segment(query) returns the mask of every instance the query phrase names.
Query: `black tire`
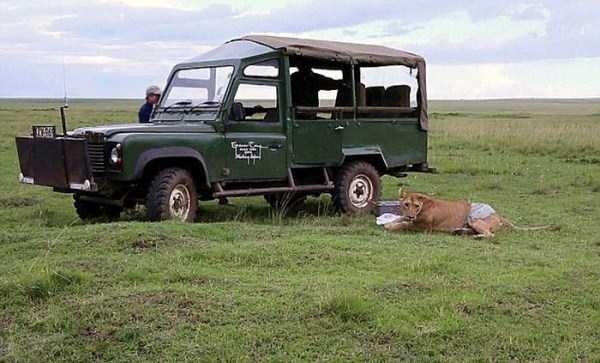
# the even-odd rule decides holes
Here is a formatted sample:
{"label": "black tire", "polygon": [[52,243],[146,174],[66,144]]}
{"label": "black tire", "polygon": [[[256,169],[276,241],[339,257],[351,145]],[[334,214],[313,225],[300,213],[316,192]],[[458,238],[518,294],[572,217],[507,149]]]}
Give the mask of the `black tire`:
{"label": "black tire", "polygon": [[294,193],[278,193],[274,194],[269,194],[264,196],[265,200],[268,202],[272,209],[277,210],[284,210],[290,212],[300,211],[303,207],[307,197],[306,195]]}
{"label": "black tire", "polygon": [[[379,173],[373,165],[367,162],[361,161],[354,161],[343,166],[336,177],[333,197],[336,208],[344,213],[351,214],[364,214],[373,212],[381,194],[381,183]],[[352,197],[350,193],[354,193]]]}
{"label": "black tire", "polygon": [[124,209],[118,206],[106,205],[101,204],[83,200],[80,199],[78,195],[74,195],[74,205],[76,212],[80,219],[85,220],[91,220],[95,219],[106,218],[110,220],[117,220]]}
{"label": "black tire", "polygon": [[[168,168],[162,170],[154,176],[149,187],[146,199],[146,205],[148,218],[152,221],[158,221],[174,219],[186,222],[193,222],[196,218],[198,203],[198,197],[193,177],[188,171],[180,168]],[[171,200],[175,204],[171,208]]]}

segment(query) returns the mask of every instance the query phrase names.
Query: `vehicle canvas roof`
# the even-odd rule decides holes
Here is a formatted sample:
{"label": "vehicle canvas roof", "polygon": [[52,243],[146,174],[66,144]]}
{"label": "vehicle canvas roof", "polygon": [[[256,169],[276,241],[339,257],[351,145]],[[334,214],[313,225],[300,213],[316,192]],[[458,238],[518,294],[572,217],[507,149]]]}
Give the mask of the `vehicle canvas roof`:
{"label": "vehicle canvas roof", "polygon": [[192,62],[199,62],[229,59],[242,59],[278,51],[286,55],[301,56],[340,62],[350,62],[363,65],[403,65],[414,68],[425,63],[424,58],[416,54],[379,45],[364,44],[296,38],[262,35],[248,35],[227,42],[219,47],[190,60]]}
{"label": "vehicle canvas roof", "polygon": [[238,62],[243,59],[270,53],[278,52],[285,55],[314,58],[332,62],[339,62],[355,64],[361,66],[382,66],[401,65],[418,69],[417,75],[419,86],[418,94],[420,111],[420,124],[423,129],[428,129],[426,82],[426,68],[424,58],[416,54],[379,45],[364,44],[319,40],[263,35],[248,35],[230,41],[213,50],[194,58],[178,66],[188,66],[194,64],[227,60]]}
{"label": "vehicle canvas roof", "polygon": [[420,64],[425,62],[423,57],[412,53],[378,45],[363,44],[318,40],[284,37],[265,35],[249,35],[230,41],[231,42],[243,40],[251,41],[259,44],[264,45],[288,55],[302,56],[344,62],[352,62],[356,64],[369,65],[403,65],[415,68]]}

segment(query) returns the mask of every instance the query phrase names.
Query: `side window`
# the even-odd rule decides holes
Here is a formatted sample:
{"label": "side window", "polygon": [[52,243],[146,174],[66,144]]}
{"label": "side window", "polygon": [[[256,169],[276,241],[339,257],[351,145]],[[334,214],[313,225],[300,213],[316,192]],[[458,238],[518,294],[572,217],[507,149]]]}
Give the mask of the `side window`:
{"label": "side window", "polygon": [[[338,97],[339,89],[332,90],[319,90],[318,94],[319,98],[319,107],[332,107],[336,106],[336,100]],[[333,80],[342,82],[343,78],[343,74],[341,70],[314,69],[313,68],[314,73],[319,74]]]}
{"label": "side window", "polygon": [[[318,99],[318,104],[305,105],[301,104],[295,106],[325,107],[334,107],[339,90],[337,89],[317,89]],[[330,80],[337,81],[343,81],[343,73],[341,70],[327,69],[312,68],[312,72],[319,75],[325,77]],[[300,73],[297,67],[290,67],[290,76]],[[295,97],[292,98],[303,100],[304,97],[299,96]],[[301,79],[296,82],[301,82]],[[301,87],[297,87],[298,89]]]}
{"label": "side window", "polygon": [[278,114],[278,99],[277,86],[273,85],[260,85],[241,83],[238,88],[234,100],[234,108],[232,111],[232,118],[237,121],[252,121],[275,122],[279,121]]}
{"label": "side window", "polygon": [[[402,115],[409,115],[418,107],[417,96],[418,87],[417,74],[417,70],[404,66],[383,66],[381,67],[361,67],[360,72],[360,78],[361,82],[364,86],[364,94],[365,102],[359,106],[359,116],[368,118],[387,117],[396,117]],[[393,108],[399,109],[395,112]],[[380,111],[375,108],[382,108]]]}
{"label": "side window", "polygon": [[[349,79],[344,81],[344,72],[340,69],[330,69],[311,67],[307,64],[302,67],[290,67],[290,75],[293,106],[298,107],[321,108],[344,107],[352,106],[352,93]],[[296,111],[296,119],[332,119],[336,113],[329,110]]]}
{"label": "side window", "polygon": [[278,60],[270,60],[250,65],[244,68],[243,75],[250,77],[277,78],[279,75],[279,64]]}

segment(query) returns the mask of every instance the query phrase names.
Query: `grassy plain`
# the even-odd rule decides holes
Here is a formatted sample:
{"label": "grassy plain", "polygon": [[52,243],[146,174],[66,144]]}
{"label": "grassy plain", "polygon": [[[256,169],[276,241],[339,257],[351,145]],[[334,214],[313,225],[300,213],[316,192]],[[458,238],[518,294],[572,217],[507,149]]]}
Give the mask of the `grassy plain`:
{"label": "grassy plain", "polygon": [[[13,136],[30,131],[30,125],[57,120],[56,102],[40,100],[0,100],[0,361],[330,361],[409,360],[420,361],[475,360],[600,361],[600,116],[600,100],[441,101],[432,103],[430,163],[439,169],[439,175],[412,175],[403,179],[385,178],[384,197],[393,200],[399,186],[450,198],[466,198],[489,203],[520,225],[557,224],[561,229],[535,232],[502,232],[489,242],[438,234],[386,234],[369,218],[344,218],[329,211],[327,198],[311,201],[305,214],[281,218],[259,198],[235,199],[232,206],[221,207],[213,203],[202,203],[200,224],[146,223],[135,213],[116,223],[83,224],[75,217],[70,198],[43,188],[20,186],[15,179],[18,171]],[[72,101],[70,126],[91,125],[135,120],[136,101]]]}

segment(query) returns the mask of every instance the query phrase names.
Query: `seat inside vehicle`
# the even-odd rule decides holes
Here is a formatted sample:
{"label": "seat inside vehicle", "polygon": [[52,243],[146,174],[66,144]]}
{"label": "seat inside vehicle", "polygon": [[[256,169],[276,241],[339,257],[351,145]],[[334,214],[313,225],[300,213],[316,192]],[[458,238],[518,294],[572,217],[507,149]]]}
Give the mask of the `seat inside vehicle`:
{"label": "seat inside vehicle", "polygon": [[379,107],[383,106],[383,100],[385,96],[385,87],[381,86],[374,86],[366,88],[366,106],[371,107]]}
{"label": "seat inside vehicle", "polygon": [[410,86],[406,85],[394,85],[396,86],[391,86],[386,89],[383,102],[383,106],[388,107],[401,107],[410,108],[410,98],[411,90]]}
{"label": "seat inside vehicle", "polygon": [[[336,97],[335,103],[335,107],[353,107],[353,103],[352,101],[353,97],[352,88],[350,87],[341,87],[338,91]],[[358,88],[357,95],[357,102],[359,107],[366,105],[366,89],[365,85],[361,83]]]}
{"label": "seat inside vehicle", "polygon": [[[335,103],[335,107],[353,107],[353,96],[352,87],[341,87],[338,91],[336,97]],[[357,94],[357,103],[360,108],[366,105],[366,89],[365,85],[361,83],[358,87]],[[353,112],[342,112],[341,115],[342,118],[353,118]]]}
{"label": "seat inside vehicle", "polygon": [[337,92],[335,102],[335,107],[352,107],[353,105],[353,95],[351,87],[341,87]]}
{"label": "seat inside vehicle", "polygon": [[276,108],[268,108],[265,117],[263,121],[268,122],[278,122],[279,120],[278,113],[278,109]]}

